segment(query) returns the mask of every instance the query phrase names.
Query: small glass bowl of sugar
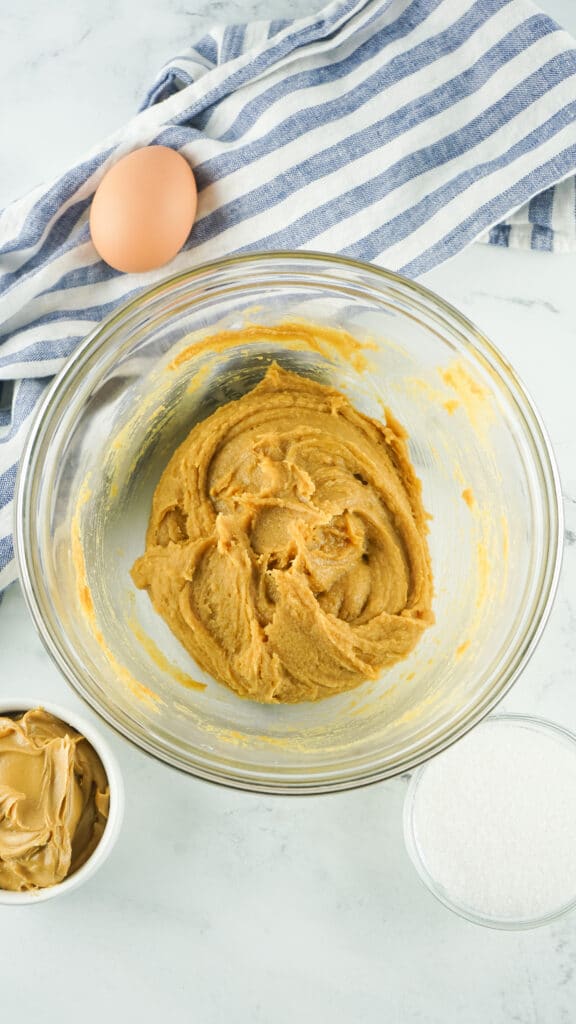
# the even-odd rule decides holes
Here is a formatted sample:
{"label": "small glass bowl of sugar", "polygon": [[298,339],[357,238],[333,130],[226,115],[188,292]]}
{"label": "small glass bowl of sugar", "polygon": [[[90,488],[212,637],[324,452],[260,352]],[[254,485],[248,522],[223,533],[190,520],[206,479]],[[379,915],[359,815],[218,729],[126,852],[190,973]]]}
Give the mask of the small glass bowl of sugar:
{"label": "small glass bowl of sugar", "polygon": [[525,929],[547,924],[576,907],[576,736],[550,721],[521,715],[498,715],[486,720],[459,742],[413,773],[404,805],[404,837],[409,855],[424,884],[445,906],[474,923],[501,929]]}

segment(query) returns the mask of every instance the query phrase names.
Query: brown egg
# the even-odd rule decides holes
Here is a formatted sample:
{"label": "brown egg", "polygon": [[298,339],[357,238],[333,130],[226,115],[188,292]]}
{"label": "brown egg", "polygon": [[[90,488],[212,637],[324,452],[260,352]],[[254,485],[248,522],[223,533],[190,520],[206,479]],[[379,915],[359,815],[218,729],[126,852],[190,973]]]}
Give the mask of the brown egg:
{"label": "brown egg", "polygon": [[190,164],[178,152],[163,146],[149,146],[132,152],[118,161],[106,174],[100,183],[93,198],[90,214],[90,231],[95,248],[102,259],[112,267],[123,272],[134,273],[158,268],[173,259],[185,242],[193,225],[197,207],[197,190]]}

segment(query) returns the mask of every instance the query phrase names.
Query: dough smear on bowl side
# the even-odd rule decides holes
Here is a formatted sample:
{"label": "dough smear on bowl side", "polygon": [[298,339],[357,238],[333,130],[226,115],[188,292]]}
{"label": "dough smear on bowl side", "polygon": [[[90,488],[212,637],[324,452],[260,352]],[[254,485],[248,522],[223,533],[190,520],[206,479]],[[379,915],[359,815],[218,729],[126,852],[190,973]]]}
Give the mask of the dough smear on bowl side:
{"label": "dough smear on bowl side", "polygon": [[388,411],[385,425],[358,412],[341,392],[271,364],[263,380],[248,394],[223,406],[195,426],[168,462],[154,494],[145,551],[131,569],[135,585],[148,591],[154,607],[200,666],[242,696],[266,703],[312,701],[356,687],[407,656],[433,621],[433,581],[420,483],[409,458],[406,432]]}

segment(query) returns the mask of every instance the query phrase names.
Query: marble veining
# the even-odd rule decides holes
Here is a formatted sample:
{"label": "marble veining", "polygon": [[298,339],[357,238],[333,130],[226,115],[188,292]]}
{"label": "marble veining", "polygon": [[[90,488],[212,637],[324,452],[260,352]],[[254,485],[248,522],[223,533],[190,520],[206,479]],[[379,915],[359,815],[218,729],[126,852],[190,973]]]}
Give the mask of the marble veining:
{"label": "marble veining", "polygon": [[[126,824],[113,856],[92,883],[67,899],[3,914],[0,929],[0,977],[3,1013],[27,1022],[59,1023],[63,1001],[81,1008],[83,1024],[122,1020],[250,1024],[293,1024],[294,1020],[351,1024],[574,1024],[576,1000],[576,913],[546,928],[526,933],[499,933],[475,927],[448,913],[423,889],[405,854],[402,837],[402,806],[408,777],[352,793],[288,800],[233,792],[201,783],[157,763],[110,734],[127,782]],[[318,0],[215,0],[104,0],[100,3],[32,0],[3,12],[0,79],[4,99],[0,199],[2,205],[64,167],[131,116],[158,68],[213,22],[308,13],[323,6]],[[459,307],[488,335],[514,365],[538,404],[556,452],[564,493],[565,553],[557,600],[539,647],[502,709],[543,715],[576,730],[576,434],[575,427],[576,333],[574,313],[576,258],[474,247],[427,276],[424,282]],[[0,607],[0,694],[31,696],[80,708],[80,704],[48,658],[32,626],[18,588],[13,587]],[[571,0],[545,0],[544,7],[576,34],[576,7]]]}
{"label": "marble veining", "polygon": [[552,303],[542,298],[530,298],[518,295],[500,294],[493,294],[480,290],[474,290],[472,294],[475,298],[483,299],[490,299],[493,301],[508,303],[522,307],[526,309],[540,309],[553,314],[556,314],[560,312],[559,308]]}

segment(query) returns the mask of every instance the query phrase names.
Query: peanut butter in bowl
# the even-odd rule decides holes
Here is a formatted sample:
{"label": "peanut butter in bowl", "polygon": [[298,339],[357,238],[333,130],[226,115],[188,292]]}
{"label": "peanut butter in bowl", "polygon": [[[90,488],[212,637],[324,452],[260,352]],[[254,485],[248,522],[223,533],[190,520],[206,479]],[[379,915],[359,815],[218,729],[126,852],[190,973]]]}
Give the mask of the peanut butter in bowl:
{"label": "peanut butter in bowl", "polygon": [[264,703],[294,703],[317,700],[352,689],[408,656],[434,619],[432,570],[427,541],[428,517],[422,503],[421,485],[409,458],[406,432],[387,409],[385,424],[360,413],[340,391],[272,364],[259,384],[238,400],[227,403],[195,427],[173,455],[155,491],[144,553],[131,570],[136,586],[147,590],[156,610],[203,669],[242,696]]}
{"label": "peanut butter in bowl", "polygon": [[25,893],[54,887],[76,873],[89,860],[101,841],[109,819],[110,789],[108,777],[99,754],[82,734],[42,707],[37,707],[21,712],[0,714],[0,890]]}

